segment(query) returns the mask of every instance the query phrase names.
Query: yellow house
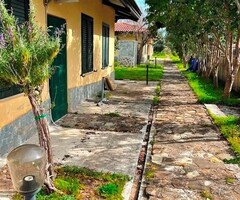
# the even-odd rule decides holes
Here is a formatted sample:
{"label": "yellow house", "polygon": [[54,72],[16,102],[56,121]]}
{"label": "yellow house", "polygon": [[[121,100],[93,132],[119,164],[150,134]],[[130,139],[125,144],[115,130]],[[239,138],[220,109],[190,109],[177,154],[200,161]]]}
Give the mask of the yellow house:
{"label": "yellow house", "polygon": [[[98,93],[102,88],[102,78],[107,76],[114,77],[114,24],[117,19],[127,19],[138,20],[141,13],[134,0],[32,0],[36,11],[36,20],[44,27],[49,26],[53,30],[60,28],[64,29],[65,34],[63,34],[62,39],[64,47],[56,59],[54,64],[58,66],[56,72],[49,82],[45,84],[42,97],[44,106],[51,111],[49,116],[55,121],[64,116],[67,112],[71,112],[84,100]],[[9,88],[0,88],[0,155],[4,155],[11,149],[22,143],[34,134],[36,134],[36,128],[30,105],[27,98],[15,87]],[[28,18],[29,0],[5,0],[6,6],[12,9],[14,15],[18,18],[20,23],[25,22]]]}

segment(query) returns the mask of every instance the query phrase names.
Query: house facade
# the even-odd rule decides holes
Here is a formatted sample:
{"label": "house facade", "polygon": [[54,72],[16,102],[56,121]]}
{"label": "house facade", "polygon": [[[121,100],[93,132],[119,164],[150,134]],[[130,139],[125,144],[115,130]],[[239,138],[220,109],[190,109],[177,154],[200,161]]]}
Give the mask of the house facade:
{"label": "house facade", "polygon": [[[153,40],[149,35],[147,28],[143,27],[141,24],[128,21],[126,22],[116,22],[115,25],[115,38],[117,41],[117,50],[115,58],[118,62],[120,65],[131,66],[135,66],[137,63],[139,55],[141,58],[138,60],[143,63],[144,63],[148,60],[147,59],[152,57],[153,51]],[[138,49],[142,48],[142,50],[141,51]]]}
{"label": "house facade", "polygon": [[[98,93],[102,88],[102,77],[114,77],[114,24],[117,19],[126,18],[137,20],[141,13],[134,0],[90,0],[45,0],[41,1],[37,0],[33,0],[33,4],[36,12],[36,20],[44,27],[48,26],[53,32],[56,28],[63,29],[62,40],[63,48],[61,52],[53,62],[56,67],[56,71],[52,78],[44,86],[44,90],[42,96],[43,106],[49,111],[48,116],[55,121],[62,117],[68,112],[73,112],[82,101]],[[21,144],[33,135],[37,133],[33,116],[28,98],[15,86],[10,88],[0,88],[0,155],[6,154],[13,148]],[[19,24],[28,20],[29,0],[5,0],[6,7],[13,10],[13,14],[18,18]]]}

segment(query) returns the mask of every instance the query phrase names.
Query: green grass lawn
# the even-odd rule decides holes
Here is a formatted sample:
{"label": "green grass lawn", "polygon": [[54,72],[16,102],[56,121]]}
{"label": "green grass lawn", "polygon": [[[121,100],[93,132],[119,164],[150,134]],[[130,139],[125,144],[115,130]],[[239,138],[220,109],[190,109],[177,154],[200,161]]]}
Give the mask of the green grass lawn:
{"label": "green grass lawn", "polygon": [[240,103],[240,97],[233,92],[232,93],[231,98],[227,99],[228,100],[222,98],[223,90],[223,85],[220,84],[219,88],[215,88],[212,82],[212,80],[207,80],[203,77],[200,76],[196,73],[191,72],[186,70],[181,62],[177,57],[173,57],[175,63],[178,67],[182,73],[187,79],[190,85],[194,92],[197,96],[199,102],[204,103],[210,103],[228,105],[239,105]]}
{"label": "green grass lawn", "polygon": [[[42,189],[37,195],[37,200],[71,200],[88,199],[92,199],[119,200],[123,200],[122,194],[125,183],[130,180],[128,176],[119,174],[104,173],[91,170],[74,166],[66,166],[62,167],[58,167],[55,171],[57,172],[57,176],[54,181],[56,188],[64,194],[60,194],[56,192],[50,194],[46,194]],[[18,194],[13,197],[13,200],[23,200],[23,197]]]}
{"label": "green grass lawn", "polygon": [[[146,65],[144,64],[142,64],[135,67],[116,66],[115,67],[115,79],[118,80],[128,79],[129,80],[135,80],[142,81],[146,80]],[[158,81],[162,78],[163,72],[163,67],[162,65],[158,65],[157,64],[156,69],[154,64],[149,64],[149,81]]]}
{"label": "green grass lawn", "polygon": [[226,116],[220,117],[210,113],[211,117],[212,117],[214,122],[219,128],[224,137],[227,139],[231,146],[231,148],[235,154],[236,156],[236,158],[228,160],[225,160],[226,163],[229,163],[240,164],[240,135],[239,118],[234,116]]}

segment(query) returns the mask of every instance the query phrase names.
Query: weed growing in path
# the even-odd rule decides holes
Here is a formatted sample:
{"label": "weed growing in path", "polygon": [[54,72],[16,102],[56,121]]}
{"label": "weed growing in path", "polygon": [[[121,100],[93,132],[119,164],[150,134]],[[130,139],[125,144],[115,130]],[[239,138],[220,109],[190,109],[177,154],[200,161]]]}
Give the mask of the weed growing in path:
{"label": "weed growing in path", "polygon": [[158,96],[154,96],[153,99],[153,105],[156,106],[158,105],[159,101],[159,97]]}
{"label": "weed growing in path", "polygon": [[156,97],[157,96],[161,95],[160,94],[160,86],[157,86],[155,90]]}

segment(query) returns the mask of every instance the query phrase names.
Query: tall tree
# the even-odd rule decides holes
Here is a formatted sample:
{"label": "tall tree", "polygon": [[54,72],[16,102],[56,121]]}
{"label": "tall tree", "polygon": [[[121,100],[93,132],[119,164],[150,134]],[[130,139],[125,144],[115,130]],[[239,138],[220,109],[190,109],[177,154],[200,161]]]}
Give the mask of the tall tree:
{"label": "tall tree", "polygon": [[201,70],[206,77],[213,74],[214,78],[214,82],[217,87],[217,74],[220,55],[223,56],[227,63],[226,67],[227,75],[223,95],[224,98],[229,98],[233,85],[235,79],[239,69],[239,44],[240,34],[239,23],[240,19],[239,4],[238,0],[234,1],[228,0],[219,1],[211,0],[171,0],[173,1],[165,0],[160,1],[154,0],[146,0],[146,2],[149,6],[149,13],[148,18],[150,22],[161,23],[165,25],[168,33],[171,37],[168,37],[174,48],[186,63],[185,58],[189,53],[193,54],[200,59],[203,64]]}
{"label": "tall tree", "polygon": [[19,25],[17,21],[13,15],[9,13],[4,4],[3,0],[0,0],[0,10],[1,16],[0,20],[1,24],[0,39],[0,86],[19,86],[28,98],[32,107],[32,111],[34,115],[39,138],[39,145],[45,149],[47,162],[45,185],[46,185],[49,192],[50,192],[56,189],[53,184],[53,159],[48,125],[42,104],[41,95],[44,83],[49,79],[53,72],[51,65],[54,59],[60,50],[60,38],[61,30],[58,30],[54,36],[50,36],[47,31],[39,26],[35,20],[35,15],[32,0],[30,4],[29,21],[23,24]]}

